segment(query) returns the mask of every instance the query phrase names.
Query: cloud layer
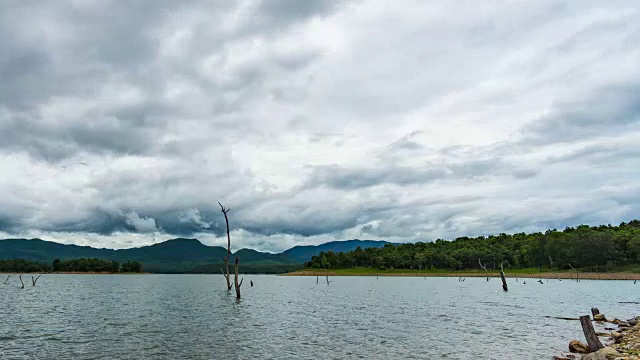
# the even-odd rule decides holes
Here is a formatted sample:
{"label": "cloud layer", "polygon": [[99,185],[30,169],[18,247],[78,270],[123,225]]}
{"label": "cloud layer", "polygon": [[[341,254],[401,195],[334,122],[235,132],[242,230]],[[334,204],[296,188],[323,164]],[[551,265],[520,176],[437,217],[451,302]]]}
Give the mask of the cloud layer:
{"label": "cloud layer", "polygon": [[0,198],[0,237],[37,236],[62,242],[117,248],[141,245],[177,236],[196,237],[209,244],[223,244],[224,220],[216,202],[229,206],[235,246],[276,252],[297,244],[313,244],[335,239],[360,238],[412,241],[506,232],[533,231],[579,224],[615,223],[640,217],[640,25],[640,4],[634,1],[607,2],[525,1],[510,4],[416,1],[398,6],[386,1],[123,1],[115,3],[70,0],[53,2],[13,1],[0,3]]}

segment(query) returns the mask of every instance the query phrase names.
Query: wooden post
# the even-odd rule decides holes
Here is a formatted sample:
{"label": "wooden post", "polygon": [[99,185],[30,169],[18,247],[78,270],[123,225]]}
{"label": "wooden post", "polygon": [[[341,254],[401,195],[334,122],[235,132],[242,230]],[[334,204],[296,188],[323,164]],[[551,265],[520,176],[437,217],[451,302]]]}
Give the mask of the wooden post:
{"label": "wooden post", "polygon": [[501,269],[500,274],[502,282],[502,287],[505,292],[508,291],[508,288],[505,276],[503,269],[503,264],[501,261]]}
{"label": "wooden post", "polygon": [[580,316],[580,320],[583,331],[589,347],[594,352],[604,348],[597,335],[594,329],[589,315]]}
{"label": "wooden post", "polygon": [[599,309],[594,307],[595,308],[591,308],[592,316],[595,318],[596,315],[600,314]]}

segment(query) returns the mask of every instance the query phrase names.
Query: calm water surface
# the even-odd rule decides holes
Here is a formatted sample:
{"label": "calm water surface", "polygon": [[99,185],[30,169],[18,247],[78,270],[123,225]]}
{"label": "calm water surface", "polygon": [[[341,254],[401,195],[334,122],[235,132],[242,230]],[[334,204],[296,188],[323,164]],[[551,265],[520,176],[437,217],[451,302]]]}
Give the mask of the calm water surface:
{"label": "calm water surface", "polygon": [[[234,293],[227,293],[222,275],[44,275],[33,288],[29,279],[25,289],[20,289],[17,277],[13,276],[7,285],[0,284],[0,359],[51,358],[102,359],[106,358],[231,359],[352,359],[546,359],[565,350],[571,338],[582,338],[579,322],[550,319],[544,315],[573,317],[588,313],[592,306],[599,307],[603,313],[625,319],[633,315],[640,315],[640,305],[618,303],[622,301],[639,301],[640,286],[626,281],[587,281],[577,282],[552,280],[542,285],[530,279],[526,285],[510,280],[510,292],[504,293],[497,279],[468,278],[460,283],[457,278],[409,278],[333,277],[330,285],[316,283],[316,277],[245,276],[242,300],[236,301]],[[249,287],[249,279],[254,281],[255,287]]]}

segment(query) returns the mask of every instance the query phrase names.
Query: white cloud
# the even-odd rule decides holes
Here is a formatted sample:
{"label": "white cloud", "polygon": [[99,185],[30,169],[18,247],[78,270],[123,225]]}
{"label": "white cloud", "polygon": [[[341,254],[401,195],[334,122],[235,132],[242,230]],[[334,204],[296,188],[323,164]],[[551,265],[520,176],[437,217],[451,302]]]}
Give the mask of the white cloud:
{"label": "white cloud", "polygon": [[410,241],[514,231],[534,231],[583,223],[613,223],[638,218],[640,189],[640,159],[636,144],[640,141],[639,58],[640,7],[635,1],[603,2],[525,1],[509,4],[419,1],[398,5],[383,1],[352,2],[350,1],[187,2],[144,1],[128,6],[98,2],[17,2],[0,4],[0,225],[5,236],[31,236],[105,247],[128,247],[177,236],[197,237],[209,244],[223,244],[224,220],[216,202],[228,205],[235,246],[278,251],[296,244],[357,237],[398,241]]}

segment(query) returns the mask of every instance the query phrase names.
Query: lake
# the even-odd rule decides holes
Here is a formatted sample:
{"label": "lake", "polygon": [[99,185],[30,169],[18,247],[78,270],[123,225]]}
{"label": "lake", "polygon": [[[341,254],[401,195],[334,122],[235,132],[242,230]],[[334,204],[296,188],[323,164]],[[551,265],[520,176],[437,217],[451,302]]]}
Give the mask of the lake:
{"label": "lake", "polygon": [[618,303],[625,301],[639,301],[640,286],[630,281],[588,281],[550,280],[543,285],[529,278],[526,285],[509,278],[510,292],[503,293],[499,279],[468,278],[462,283],[457,278],[333,277],[329,286],[313,277],[293,277],[258,275],[244,275],[243,298],[237,302],[234,290],[228,293],[222,275],[43,275],[33,288],[29,276],[25,276],[25,289],[20,289],[17,276],[13,275],[7,285],[0,284],[0,358],[78,358],[259,359],[385,359],[389,358],[424,359],[545,359],[565,351],[572,337],[584,341],[579,322],[545,318],[546,315],[572,317],[590,313],[590,307],[598,307],[604,314],[624,319],[640,314],[640,305]]}

